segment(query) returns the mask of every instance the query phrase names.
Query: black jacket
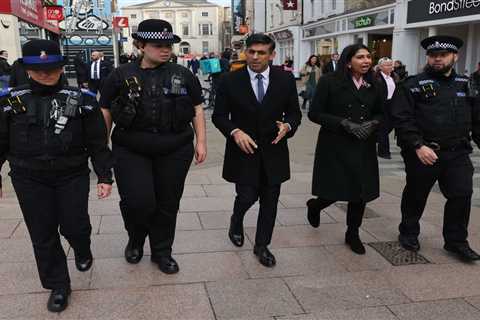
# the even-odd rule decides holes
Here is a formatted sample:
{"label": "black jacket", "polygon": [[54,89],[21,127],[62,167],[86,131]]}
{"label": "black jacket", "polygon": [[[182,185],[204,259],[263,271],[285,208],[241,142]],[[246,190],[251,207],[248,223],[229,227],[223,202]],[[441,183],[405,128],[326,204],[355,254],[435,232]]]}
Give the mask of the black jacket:
{"label": "black jacket", "polygon": [[376,135],[372,134],[367,140],[360,140],[345,131],[341,124],[344,119],[359,123],[371,120],[382,121],[383,117],[382,107],[383,103],[383,94],[374,81],[368,82],[367,86],[357,90],[351,78],[347,78],[339,72],[334,72],[320,78],[315,96],[308,114],[310,120],[321,125],[316,148],[313,173],[312,194],[327,200],[340,201],[371,201],[379,196],[379,175],[376,148]]}
{"label": "black jacket", "polygon": [[[107,144],[107,134],[104,119],[93,94],[71,87],[60,85],[53,87],[46,87],[30,81],[31,84],[15,88],[0,99],[0,157],[2,165],[6,158],[12,167],[59,172],[81,170],[88,167],[88,158],[90,157],[95,171],[98,177],[99,183],[111,183],[112,174],[111,169],[113,164],[110,151]],[[67,99],[71,95],[75,96],[78,103],[73,116],[69,116],[64,128],[59,134],[54,132],[59,123],[58,119],[61,114],[60,108],[65,108]],[[13,112],[14,108],[8,98],[18,96],[24,109],[19,112]]]}
{"label": "black jacket", "polygon": [[11,70],[10,78],[9,83],[9,87],[13,88],[27,84],[28,84],[28,75],[26,71],[20,62],[18,60],[13,63]]}
{"label": "black jacket", "polygon": [[11,69],[11,67],[6,59],[2,57],[0,57],[0,76],[10,75]]}
{"label": "black jacket", "polygon": [[[325,64],[322,70],[323,75],[324,74],[331,73],[338,70],[334,70],[334,66],[332,61],[329,61],[329,62]],[[338,62],[336,62],[336,68],[338,68]]]}
{"label": "black jacket", "polygon": [[449,77],[432,75],[426,72],[407,78],[399,87],[394,96],[391,111],[393,124],[397,131],[399,145],[404,149],[414,149],[425,143],[435,142],[441,145],[449,146],[473,139],[478,146],[480,142],[480,115],[479,111],[480,105],[479,99],[472,97],[468,84],[468,77],[456,74],[454,70]]}
{"label": "black jacket", "polygon": [[[300,124],[302,115],[299,106],[296,84],[292,75],[278,68],[270,67],[269,85],[261,105],[257,100],[253,91],[247,67],[237,71],[223,74],[216,97],[214,112],[212,118],[214,124],[226,138],[226,145],[223,172],[223,178],[228,181],[241,184],[258,185],[260,180],[260,165],[264,166],[269,184],[279,184],[290,179],[289,152],[286,138],[292,137]],[[258,147],[253,154],[246,154],[237,146],[230,134],[236,128],[241,129],[257,142]],[[271,143],[277,135],[278,131],[276,121],[288,122],[292,129],[276,146]]]}

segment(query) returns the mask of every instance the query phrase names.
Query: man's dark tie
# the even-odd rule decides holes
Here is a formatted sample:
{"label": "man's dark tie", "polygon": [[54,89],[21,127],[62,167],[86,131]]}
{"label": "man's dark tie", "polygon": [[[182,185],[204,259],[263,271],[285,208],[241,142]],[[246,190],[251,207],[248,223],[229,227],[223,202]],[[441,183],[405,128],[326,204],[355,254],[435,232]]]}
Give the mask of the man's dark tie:
{"label": "man's dark tie", "polygon": [[258,74],[256,75],[257,83],[257,101],[261,103],[264,97],[265,93],[263,83],[263,78],[264,78],[262,74]]}

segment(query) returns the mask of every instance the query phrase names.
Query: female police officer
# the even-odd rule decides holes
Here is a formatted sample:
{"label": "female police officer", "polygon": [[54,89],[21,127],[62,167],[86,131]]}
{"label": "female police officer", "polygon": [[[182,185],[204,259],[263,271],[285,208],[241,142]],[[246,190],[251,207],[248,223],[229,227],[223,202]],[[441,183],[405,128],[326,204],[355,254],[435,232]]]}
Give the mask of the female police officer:
{"label": "female police officer", "polygon": [[[135,62],[123,65],[117,69],[108,77],[102,90],[100,103],[109,130],[115,122],[115,128],[112,134],[113,153],[115,160],[115,174],[121,199],[120,208],[129,237],[129,241],[125,250],[125,257],[128,263],[138,263],[143,255],[143,247],[147,234],[149,237],[152,262],[157,263],[161,271],[169,274],[178,272],[178,265],[171,255],[180,200],[184,189],[184,184],[194,152],[197,164],[203,162],[206,156],[205,125],[202,103],[201,90],[190,71],[182,66],[168,62],[172,53],[172,44],[180,41],[179,37],[173,34],[171,25],[166,20],[150,19],[141,22],[136,33],[131,36],[135,39],[135,44],[142,53],[142,58]],[[192,123],[196,134],[196,146],[194,151],[192,143],[193,139]]]}
{"label": "female police officer", "polygon": [[63,72],[64,59],[61,55],[59,46],[55,42],[48,40],[32,40],[22,47],[23,58],[22,63],[30,77],[28,84],[3,93],[0,99],[0,159],[8,159],[11,169],[10,175],[32,241],[40,279],[44,288],[52,290],[47,306],[51,312],[60,312],[66,308],[71,290],[66,257],[59,238],[58,228],[74,250],[77,270],[84,272],[90,269],[93,259],[90,249],[90,239],[91,227],[88,214],[89,174],[87,158],[91,157],[94,169],[98,177],[97,193],[99,198],[104,198],[110,195],[112,182],[111,163],[111,153],[107,145],[107,130],[95,98],[91,93],[63,85],[60,79]]}

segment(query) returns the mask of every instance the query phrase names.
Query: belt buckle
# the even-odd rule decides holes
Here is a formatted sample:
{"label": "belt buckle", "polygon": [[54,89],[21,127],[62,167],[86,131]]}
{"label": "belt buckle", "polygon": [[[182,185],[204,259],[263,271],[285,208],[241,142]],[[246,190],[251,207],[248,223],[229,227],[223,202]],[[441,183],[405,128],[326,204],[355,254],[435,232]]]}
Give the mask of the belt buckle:
{"label": "belt buckle", "polygon": [[439,144],[435,142],[430,142],[428,145],[431,149],[435,151],[439,151],[441,148]]}

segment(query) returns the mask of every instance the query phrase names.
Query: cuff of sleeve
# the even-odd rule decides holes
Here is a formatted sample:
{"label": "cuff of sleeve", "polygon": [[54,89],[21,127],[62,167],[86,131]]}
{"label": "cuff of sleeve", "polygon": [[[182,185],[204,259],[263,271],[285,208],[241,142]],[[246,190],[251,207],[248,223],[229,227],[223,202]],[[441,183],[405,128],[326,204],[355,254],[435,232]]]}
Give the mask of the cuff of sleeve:
{"label": "cuff of sleeve", "polygon": [[241,129],[237,128],[235,129],[230,132],[230,136],[233,136],[234,133],[240,130]]}
{"label": "cuff of sleeve", "polygon": [[290,124],[288,123],[285,124],[288,126],[290,132],[292,129],[292,128]]}
{"label": "cuff of sleeve", "polygon": [[97,184],[108,184],[112,185],[114,181],[112,178],[108,177],[99,177],[98,180]]}

